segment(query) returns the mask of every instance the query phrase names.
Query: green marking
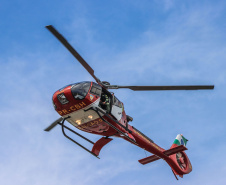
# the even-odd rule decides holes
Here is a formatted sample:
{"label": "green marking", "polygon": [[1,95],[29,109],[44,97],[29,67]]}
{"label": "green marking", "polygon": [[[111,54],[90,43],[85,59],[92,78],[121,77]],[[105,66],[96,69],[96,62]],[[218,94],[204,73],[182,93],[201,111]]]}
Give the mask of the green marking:
{"label": "green marking", "polygon": [[185,146],[186,146],[188,140],[184,137],[182,135],[182,138],[184,142]]}
{"label": "green marking", "polygon": [[175,144],[179,146],[181,145],[179,141],[176,139],[175,139],[173,144]]}

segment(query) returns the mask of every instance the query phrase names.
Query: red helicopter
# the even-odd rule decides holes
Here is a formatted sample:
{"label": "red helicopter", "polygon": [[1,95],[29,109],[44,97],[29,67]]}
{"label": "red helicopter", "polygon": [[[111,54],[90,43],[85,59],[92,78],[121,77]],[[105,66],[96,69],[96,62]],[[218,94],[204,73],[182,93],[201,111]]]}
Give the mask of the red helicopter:
{"label": "red helicopter", "polygon": [[[214,85],[178,86],[126,86],[112,85],[108,82],[99,80],[94,74],[94,70],[89,65],[56,29],[51,25],[45,26],[70,52],[90,74],[94,78],[96,82],[90,82],[88,81],[71,84],[64,87],[55,92],[52,99],[54,107],[61,117],[44,130],[49,131],[57,125],[61,125],[63,134],[67,138],[94,156],[98,158],[101,148],[112,140],[112,137],[117,137],[122,138],[135,145],[153,154],[155,154],[139,160],[142,165],[161,159],[165,160],[171,168],[177,180],[178,180],[177,175],[181,177],[185,174],[192,172],[192,166],[189,159],[184,151],[187,150],[186,145],[188,140],[181,134],[177,135],[170,149],[166,150],[157,145],[155,142],[133,126],[132,126],[127,123],[133,121],[133,118],[126,114],[124,109],[124,105],[113,93],[109,92],[109,89],[117,89],[126,88],[135,91],[178,90],[189,90],[210,89],[214,89]],[[65,125],[65,120],[78,129],[86,132],[103,136],[97,141],[95,143]],[[94,144],[91,151],[70,137],[65,132],[66,129],[77,135],[92,144]]]}

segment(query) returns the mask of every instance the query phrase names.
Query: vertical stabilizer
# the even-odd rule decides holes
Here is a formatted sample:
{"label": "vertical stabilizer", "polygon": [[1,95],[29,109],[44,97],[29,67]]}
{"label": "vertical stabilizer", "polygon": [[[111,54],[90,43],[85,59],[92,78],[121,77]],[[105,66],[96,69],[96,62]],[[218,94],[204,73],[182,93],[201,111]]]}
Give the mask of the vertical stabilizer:
{"label": "vertical stabilizer", "polygon": [[171,148],[174,147],[182,145],[186,146],[188,140],[181,134],[179,134],[175,137],[177,138],[175,139],[172,146],[171,147]]}
{"label": "vertical stabilizer", "polygon": [[[179,169],[175,168],[172,168],[174,175],[177,175],[183,178],[183,175],[186,174],[190,173],[192,171],[192,167],[189,159],[184,151],[178,151],[178,152],[172,155],[170,155],[170,158],[177,164]],[[170,149],[170,150],[177,149],[179,147],[185,147],[187,145],[187,141],[188,141],[182,134],[178,134],[175,139]]]}

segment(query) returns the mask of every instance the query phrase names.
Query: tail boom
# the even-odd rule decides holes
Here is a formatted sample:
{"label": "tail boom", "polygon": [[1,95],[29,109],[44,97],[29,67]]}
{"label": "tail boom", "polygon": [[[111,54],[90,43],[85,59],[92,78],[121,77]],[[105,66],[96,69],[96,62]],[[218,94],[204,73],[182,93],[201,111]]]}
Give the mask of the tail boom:
{"label": "tail boom", "polygon": [[172,145],[170,149],[161,151],[157,152],[159,153],[154,153],[154,155],[144,158],[139,160],[140,163],[144,165],[158,160],[161,159],[165,160],[169,165],[171,167],[174,174],[174,175],[178,175],[182,178],[184,174],[187,174],[191,172],[192,171],[192,167],[189,159],[184,151],[187,150],[186,145],[186,144],[188,140],[184,138],[181,134],[178,134]]}

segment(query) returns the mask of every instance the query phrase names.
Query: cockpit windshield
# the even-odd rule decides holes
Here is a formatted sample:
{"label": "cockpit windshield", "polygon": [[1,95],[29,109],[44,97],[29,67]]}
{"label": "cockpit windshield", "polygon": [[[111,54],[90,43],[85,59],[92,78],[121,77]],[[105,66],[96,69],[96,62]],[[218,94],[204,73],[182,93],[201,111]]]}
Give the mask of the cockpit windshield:
{"label": "cockpit windshield", "polygon": [[61,91],[65,89],[65,88],[69,86],[73,85],[75,84],[70,84],[68,85],[67,85],[63,87],[60,89],[58,90]]}
{"label": "cockpit windshield", "polygon": [[90,82],[84,82],[80,83],[74,84],[71,86],[71,91],[73,96],[74,96],[75,99],[80,100],[84,99],[88,92],[91,84]]}

